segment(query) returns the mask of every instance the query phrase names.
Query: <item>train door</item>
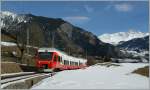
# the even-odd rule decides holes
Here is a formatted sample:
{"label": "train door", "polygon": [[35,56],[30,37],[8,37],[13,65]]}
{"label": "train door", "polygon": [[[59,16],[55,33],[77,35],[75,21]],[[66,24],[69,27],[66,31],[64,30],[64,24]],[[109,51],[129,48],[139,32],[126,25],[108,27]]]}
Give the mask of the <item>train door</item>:
{"label": "train door", "polygon": [[58,56],[58,62],[61,66],[62,64],[62,60],[61,56]]}
{"label": "train door", "polygon": [[53,59],[53,65],[56,69],[57,63],[57,54],[54,54]]}

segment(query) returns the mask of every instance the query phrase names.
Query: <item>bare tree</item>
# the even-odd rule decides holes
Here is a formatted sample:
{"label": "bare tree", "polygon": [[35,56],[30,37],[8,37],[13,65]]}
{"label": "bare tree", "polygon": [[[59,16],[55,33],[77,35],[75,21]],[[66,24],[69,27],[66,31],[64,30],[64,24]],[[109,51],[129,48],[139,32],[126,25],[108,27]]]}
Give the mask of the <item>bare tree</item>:
{"label": "bare tree", "polygon": [[26,44],[27,46],[26,37],[26,33],[25,35],[27,28],[25,28],[26,26],[24,22],[23,22],[10,26],[8,27],[10,28],[6,28],[5,34],[9,35],[7,36],[13,39],[14,41],[14,43],[16,43],[18,50],[19,48],[20,54],[19,56],[17,56],[20,61],[20,63],[24,63],[21,61],[23,61],[23,57],[26,49],[27,49]]}

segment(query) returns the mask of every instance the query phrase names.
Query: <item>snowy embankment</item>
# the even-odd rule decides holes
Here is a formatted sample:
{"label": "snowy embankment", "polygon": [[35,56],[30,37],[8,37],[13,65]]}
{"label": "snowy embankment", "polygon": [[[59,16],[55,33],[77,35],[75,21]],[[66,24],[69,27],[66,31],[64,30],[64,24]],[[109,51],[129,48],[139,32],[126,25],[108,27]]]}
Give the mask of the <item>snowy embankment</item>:
{"label": "snowy embankment", "polygon": [[32,87],[32,89],[148,89],[149,87],[149,78],[137,74],[133,74],[132,72],[137,69],[146,66],[148,66],[148,64],[140,63],[121,63],[123,64],[116,65],[112,65],[108,67],[109,66],[103,65],[96,65],[89,67],[85,68],[87,69],[72,70],[64,71],[60,72],[53,76],[43,80],[37,84]]}
{"label": "snowy embankment", "polygon": [[[13,42],[7,42],[1,41],[0,45],[1,44],[3,46],[17,46],[17,44]],[[39,48],[35,46],[26,45],[26,47],[32,48],[30,47],[35,48]],[[19,45],[20,45],[20,44],[19,43]]]}
{"label": "snowy embankment", "polygon": [[16,46],[16,43],[10,42],[5,42],[1,41],[1,45],[6,46]]}

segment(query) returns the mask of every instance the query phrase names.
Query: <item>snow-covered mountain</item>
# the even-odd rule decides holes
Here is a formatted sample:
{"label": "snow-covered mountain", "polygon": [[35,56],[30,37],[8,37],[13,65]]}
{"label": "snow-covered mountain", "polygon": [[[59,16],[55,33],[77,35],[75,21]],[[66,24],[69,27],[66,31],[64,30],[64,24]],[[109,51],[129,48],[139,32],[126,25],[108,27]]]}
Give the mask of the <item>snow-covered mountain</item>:
{"label": "snow-covered mountain", "polygon": [[136,38],[122,43],[116,46],[118,47],[126,50],[137,51],[137,52],[144,51],[148,51],[149,49],[149,36],[146,36],[142,38]]}
{"label": "snow-covered mountain", "polygon": [[115,45],[119,44],[121,42],[127,41],[135,38],[139,38],[144,37],[150,34],[146,33],[145,33],[138,31],[130,30],[127,32],[121,32],[110,34],[103,34],[98,37],[100,40],[106,43],[109,43]]}
{"label": "snow-covered mountain", "polygon": [[142,62],[148,62],[149,58],[149,36],[146,36],[142,38],[136,38],[122,43],[117,45],[118,48],[120,48],[120,50],[122,53],[123,57],[134,58],[135,60],[135,58],[140,60]]}
{"label": "snow-covered mountain", "polygon": [[17,24],[23,22],[27,22],[27,20],[28,20],[26,16],[22,14],[17,14],[7,11],[1,11],[0,14],[1,22],[0,23],[0,27],[3,28],[5,27],[6,28],[10,26],[11,25]]}

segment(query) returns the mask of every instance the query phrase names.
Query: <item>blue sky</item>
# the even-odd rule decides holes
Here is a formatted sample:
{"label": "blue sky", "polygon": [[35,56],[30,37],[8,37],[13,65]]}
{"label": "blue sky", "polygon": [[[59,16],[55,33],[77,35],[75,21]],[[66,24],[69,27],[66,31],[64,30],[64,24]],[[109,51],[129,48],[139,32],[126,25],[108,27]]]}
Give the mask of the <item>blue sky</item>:
{"label": "blue sky", "polygon": [[67,21],[68,21],[74,25],[75,25],[93,33],[98,36],[104,33],[105,33],[126,32],[130,30],[134,30],[144,32],[148,32],[148,2],[146,1],[99,1],[88,2],[86,1],[66,2],[38,1],[24,1],[26,2],[20,1],[21,2],[17,1],[10,2],[2,2],[2,11],[11,11],[17,13],[31,13],[35,15],[42,16],[50,17],[55,18],[62,18]]}

